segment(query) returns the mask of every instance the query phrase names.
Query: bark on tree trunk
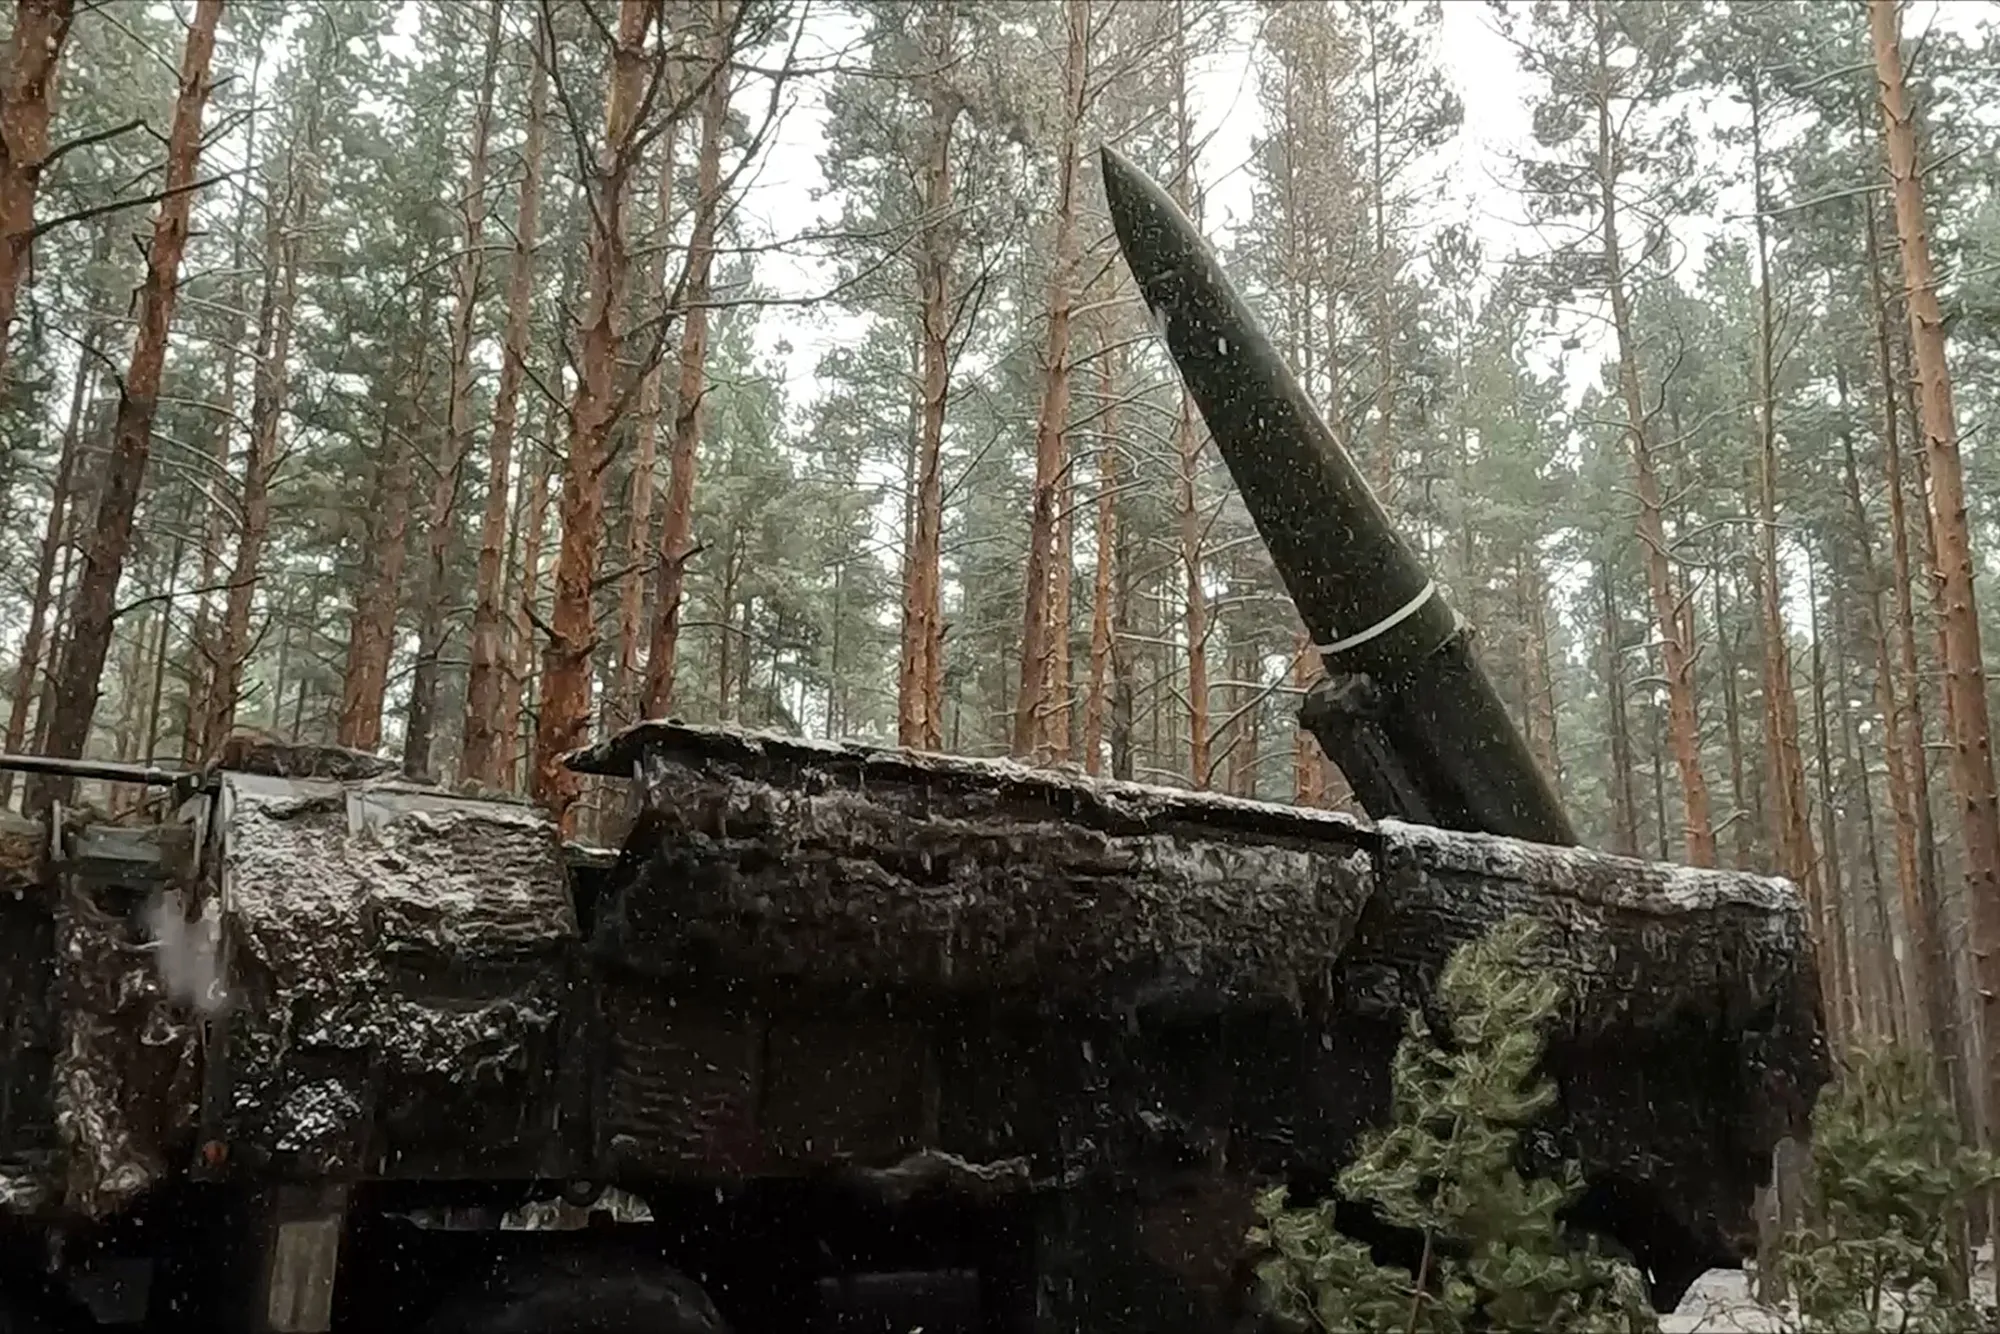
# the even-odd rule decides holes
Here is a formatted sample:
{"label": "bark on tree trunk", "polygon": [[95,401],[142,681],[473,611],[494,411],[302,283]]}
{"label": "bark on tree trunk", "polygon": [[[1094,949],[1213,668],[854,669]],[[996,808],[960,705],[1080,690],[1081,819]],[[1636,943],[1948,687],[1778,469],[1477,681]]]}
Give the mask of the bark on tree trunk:
{"label": "bark on tree trunk", "polygon": [[604,138],[589,182],[591,223],[587,255],[588,293],[576,326],[580,345],[578,384],[570,406],[570,425],[560,504],[561,534],[536,731],[531,792],[567,834],[572,828],[572,809],[580,790],[576,777],[562,766],[561,755],[587,742],[591,716],[592,658],[597,646],[593,595],[602,544],[602,487],[606,445],[619,410],[616,380],[622,333],[619,327],[628,263],[625,233],[625,199],[633,168],[649,58],[644,46],[657,6],[647,0],[620,0],[618,25],[608,72]]}
{"label": "bark on tree trunk", "polygon": [[481,526],[460,769],[462,777],[494,789],[510,787],[514,733],[518,731],[518,691],[513,711],[507,708],[510,629],[523,634],[503,607],[507,574],[502,551],[508,522],[513,450],[530,336],[535,250],[538,229],[550,57],[537,23],[529,57],[532,63],[528,113],[509,274],[503,360],[497,385],[488,455],[487,495]]}
{"label": "bark on tree trunk", "polygon": [[[1180,394],[1176,433],[1178,542],[1183,588],[1187,668],[1187,772],[1190,783],[1198,790],[1209,786],[1210,755],[1207,660],[1208,610],[1202,555],[1204,533],[1199,510],[1198,477],[1202,442],[1192,398],[1183,384]],[[1174,106],[1176,149],[1176,192],[1189,217],[1199,223],[1200,215],[1193,175],[1194,166],[1191,117],[1188,102],[1189,54],[1184,13],[1174,45]]]}
{"label": "bark on tree trunk", "polygon": [[[1921,998],[1928,987],[1930,933],[1935,929],[1920,900],[1916,845],[1916,823],[1911,806],[1911,783],[1900,735],[1902,717],[1888,628],[1883,614],[1881,578],[1873,557],[1873,534],[1861,493],[1856,455],[1851,435],[1843,432],[1843,477],[1863,579],[1862,602],[1868,651],[1874,667],[1874,694],[1885,732],[1884,758],[1900,901],[1911,948],[1897,989]],[[1929,1001],[1922,1000],[1925,1032],[1934,1032],[1929,1023]],[[1867,767],[1864,761],[1858,768],[1865,783]]]}
{"label": "bark on tree trunk", "polygon": [[[1853,698],[1852,612],[1840,594],[1857,590],[1840,589],[1830,601],[1835,620],[1832,641],[1838,650],[1829,687],[1835,702],[1827,705],[1837,747],[1833,792],[1852,791],[1858,799],[1859,830],[1848,829],[1848,844],[1859,844],[1852,859],[1860,864],[1854,879],[1870,938],[1869,969],[1875,1007],[1871,1021],[1873,1034],[1880,1040],[1909,1046],[1920,1026],[1910,1002],[1899,960],[1908,953],[1898,913],[1891,908],[1891,892],[1883,874],[1883,858],[1870,770],[1865,762],[1860,730],[1863,710],[1839,707],[1838,700]],[[1835,818],[1836,803],[1830,795],[1824,803],[1826,839],[1832,844],[1844,823]],[[1872,643],[1860,647],[1872,653]]]}
{"label": "bark on tree trunk", "polygon": [[1766,750],[1779,809],[1779,826],[1784,869],[1814,908],[1824,956],[1829,960],[1827,1012],[1836,1041],[1849,1030],[1846,945],[1835,885],[1823,885],[1812,829],[1786,623],[1782,611],[1783,582],[1777,552],[1776,326],[1763,178],[1762,83],[1753,71],[1746,85],[1750,110],[1755,244],[1758,267],[1756,354],[1753,391],[1757,402],[1757,524],[1766,711]]}
{"label": "bark on tree trunk", "polygon": [[[265,246],[274,267],[267,281],[260,314],[260,345],[250,423],[250,443],[240,495],[242,524],[228,582],[220,643],[216,647],[209,688],[203,701],[197,754],[205,760],[217,755],[234,722],[244,668],[251,649],[250,620],[270,518],[269,485],[277,459],[278,428],[289,386],[289,358],[297,296],[299,245],[310,206],[311,185],[295,153],[289,169],[288,198],[273,205]],[[304,138],[310,144],[317,125]]]}
{"label": "bark on tree trunk", "polygon": [[1384,158],[1384,108],[1381,101],[1377,24],[1386,20],[1379,10],[1364,5],[1359,11],[1367,40],[1367,75],[1370,87],[1370,204],[1373,224],[1375,345],[1377,384],[1374,399],[1376,424],[1374,488],[1385,508],[1394,504],[1397,491],[1397,449],[1394,434],[1395,381],[1394,344],[1390,299],[1392,280],[1386,224],[1386,174]]}
{"label": "bark on tree trunk", "polygon": [[1193,421],[1194,407],[1183,392],[1177,434],[1179,555],[1184,584],[1184,613],[1187,665],[1187,770],[1189,780],[1196,789],[1207,788],[1210,761],[1207,661],[1208,611],[1202,556],[1202,529],[1196,485],[1201,440]]}
{"label": "bark on tree trunk", "polygon": [[[1951,771],[1958,800],[1983,1033],[2000,1035],[2000,792],[1996,792],[1991,750],[1989,715],[1960,457],[1943,327],[1927,229],[1914,120],[1905,89],[1895,0],[1869,0],[1868,11],[1905,281],[1906,304],[1930,482],[1930,508],[1935,531],[1937,573],[1942,604],[1945,690],[1952,722]],[[2000,1103],[2000,1067],[1988,1059],[1981,1093],[1989,1122]]]}
{"label": "bark on tree trunk", "polygon": [[[1946,953],[1956,1045],[1949,1057],[1954,1096],[1965,1125],[1986,1144],[1994,1130],[1987,1118],[1980,1074],[1985,1046],[1974,999],[1979,985],[1971,949],[1971,926],[1961,867],[1950,863],[1952,849],[1940,845],[1934,813],[1927,803],[1919,825],[1919,857],[1935,890]],[[1932,493],[1926,449],[1911,450],[1918,536],[1912,560],[1929,595],[1930,651],[1923,665],[1926,676],[1942,676],[1946,657],[1944,588],[1938,574],[1935,515],[1924,500]],[[1899,408],[1905,415],[1909,439],[1922,434],[1908,334],[1901,339],[1897,381]],[[1943,715],[1938,730],[1947,743],[1958,731],[1953,694],[1947,687],[1939,692]],[[1927,738],[1919,732],[1919,758],[1928,771],[1931,760]],[[1926,778],[1927,795],[1936,779],[1932,774]]]}
{"label": "bark on tree trunk", "polygon": [[165,568],[166,578],[159,610],[159,632],[156,640],[145,714],[137,754],[141,762],[150,765],[157,759],[158,725],[164,698],[167,660],[172,638],[173,609],[177,592],[177,580],[185,553],[185,534],[192,521],[196,490],[188,488],[184,493],[175,536]]}
{"label": "bark on tree trunk", "polygon": [[1529,695],[1524,719],[1530,751],[1554,790],[1560,792],[1562,775],[1558,741],[1555,693],[1548,642],[1547,611],[1548,597],[1537,552],[1530,547],[1518,554],[1523,603],[1524,675]]}
{"label": "bark on tree trunk", "polygon": [[1661,643],[1666,679],[1670,741],[1683,792],[1684,833],[1688,862],[1704,868],[1716,864],[1708,785],[1701,767],[1695,679],[1692,609],[1674,574],[1664,522],[1662,490],[1653,455],[1648,416],[1639,379],[1639,364],[1618,228],[1619,206],[1616,185],[1619,170],[1609,98],[1601,89],[1610,82],[1607,19],[1601,9],[1594,9],[1600,94],[1597,99],[1597,169],[1600,192],[1602,254],[1619,355],[1619,388],[1626,414],[1626,438],[1634,464],[1639,510],[1638,530]]}
{"label": "bark on tree trunk", "polygon": [[[223,0],[200,0],[186,38],[179,74],[179,90],[169,136],[164,197],[155,216],[145,279],[137,297],[138,327],[131,364],[121,392],[114,440],[71,614],[71,629],[58,671],[47,746],[51,755],[80,758],[88,742],[116,613],[115,596],[130,546],[134,519],[150,453],[152,429],[177,291],[179,266],[186,244],[201,145],[201,122],[211,85],[209,73]],[[57,780],[30,783],[27,809],[38,812],[68,795],[71,784]]]}
{"label": "bark on tree trunk", "polygon": [[[40,672],[32,730],[32,750],[45,754],[48,731],[53,717],[58,665],[67,633],[67,610],[80,558],[84,510],[95,510],[96,489],[85,483],[75,487],[61,543],[57,589],[49,602],[54,616],[48,640],[48,669]],[[85,447],[85,454],[97,452],[94,447]]]}
{"label": "bark on tree trunk", "polygon": [[1073,459],[1068,443],[1064,443],[1065,466],[1058,478],[1056,500],[1057,517],[1055,557],[1049,583],[1049,688],[1043,711],[1047,755],[1051,763],[1068,764],[1072,756],[1073,670],[1071,650],[1075,520],[1072,480]]}
{"label": "bark on tree trunk", "polygon": [[[199,545],[197,595],[188,638],[190,649],[181,668],[185,703],[180,750],[183,764],[198,763],[203,743],[201,732],[215,664],[213,587],[221,567],[229,513],[224,506],[207,506]],[[221,477],[228,473],[236,432],[238,370],[248,323],[245,242],[249,232],[253,197],[251,178],[257,166],[257,118],[253,113],[246,122],[245,168],[239,184],[231,244],[231,277],[230,314],[223,338],[223,357],[218,379],[220,395],[211,460],[214,476]],[[260,84],[262,50],[253,59],[250,84],[253,103]],[[268,249],[264,257],[267,271],[273,259]],[[259,324],[260,341],[268,326]]]}
{"label": "bark on tree trunk", "polygon": [[[1834,961],[1842,967],[1834,974],[1844,992],[1844,1006],[1837,1026],[1851,1040],[1868,1031],[1873,985],[1870,974],[1877,956],[1868,949],[1863,933],[1872,925],[1872,918],[1851,911],[1837,832],[1838,811],[1834,796],[1827,711],[1823,640],[1819,627],[1817,589],[1809,589],[1809,604],[1813,610],[1809,666],[1813,703],[1821,834],[1817,852],[1825,859],[1821,883],[1826,902],[1827,931],[1835,942]],[[1809,567],[1809,584],[1814,582]]]}
{"label": "bark on tree trunk", "polygon": [[1912,877],[1904,891],[1905,914],[1912,934],[1917,989],[1936,1058],[1944,1065],[1962,1116],[1972,1117],[1968,1082],[1950,1076],[1963,1073],[1954,969],[1937,881],[1933,843],[1928,759],[1925,752],[1921,678],[1918,667],[1916,621],[1897,382],[1893,356],[1890,302],[1883,283],[1880,236],[1873,201],[1864,210],[1870,303],[1874,317],[1876,372],[1881,394],[1881,424],[1895,614],[1896,706],[1885,748],[1903,773],[1908,797],[1898,810],[1899,842],[1906,833],[1911,846]]}
{"label": "bark on tree trunk", "polygon": [[702,100],[695,201],[683,288],[686,297],[677,363],[677,375],[667,497],[661,535],[645,686],[644,716],[662,718],[672,711],[687,565],[694,556],[693,510],[703,418],[709,315],[706,305],[710,295],[716,233],[722,201],[721,146],[728,113],[728,80],[723,66],[728,57],[726,42],[733,0],[715,0],[711,7],[712,37],[708,55],[713,71]]}
{"label": "bark on tree trunk", "polygon": [[1634,757],[1626,702],[1622,636],[1609,566],[1599,565],[1601,627],[1605,656],[1606,699],[1611,750],[1614,851],[1627,856],[1639,856],[1637,803],[1633,787]]}
{"label": "bark on tree trunk", "polygon": [[546,404],[541,447],[530,456],[528,493],[524,506],[519,595],[512,609],[513,623],[512,661],[506,684],[506,717],[513,720],[507,743],[505,766],[511,789],[517,780],[525,787],[526,775],[514,779],[515,770],[521,769],[531,753],[535,714],[539,711],[539,693],[533,680],[534,619],[540,601],[543,558],[550,502],[548,448],[556,433],[556,404]]}
{"label": "bark on tree trunk", "polygon": [[1054,248],[1049,278],[1043,384],[1035,435],[1035,465],[1026,569],[1023,630],[1011,749],[1017,758],[1053,759],[1053,711],[1067,708],[1066,692],[1057,690],[1057,644],[1067,642],[1069,624],[1055,619],[1059,583],[1066,587],[1071,572],[1059,564],[1064,511],[1060,498],[1068,468],[1072,289],[1077,256],[1079,141],[1087,103],[1089,0],[1065,0],[1067,38],[1063,71],[1063,119],[1059,133]]}
{"label": "bark on tree trunk", "polygon": [[356,600],[350,623],[336,738],[341,746],[374,752],[381,744],[383,703],[399,605],[402,573],[406,563],[413,448],[410,434],[428,378],[428,360],[415,339],[408,346],[410,384],[405,392],[389,391],[377,453],[379,464],[368,540],[375,567]]}
{"label": "bark on tree trunk", "polygon": [[[3,748],[8,753],[20,753],[27,744],[31,705],[46,674],[43,669],[45,650],[51,647],[51,612],[55,609],[54,584],[58,561],[65,546],[82,442],[83,421],[99,371],[95,356],[108,332],[108,324],[98,320],[87,328],[74,373],[72,393],[62,437],[48,515],[38,551],[28,622],[14,676]],[[111,234],[109,226],[100,226],[93,257],[99,264],[109,258]],[[15,775],[8,771],[0,774],[0,808],[11,800]]]}
{"label": "bark on tree trunk", "polygon": [[[1712,580],[1712,603],[1720,661],[1717,669],[1721,678],[1725,716],[1725,736],[1728,755],[1730,794],[1733,809],[1725,822],[1732,828],[1733,864],[1736,869],[1747,870],[1753,866],[1752,827],[1748,812],[1738,675],[1740,636],[1729,629],[1723,601],[1723,580],[1718,576]],[[1727,558],[1718,552],[1718,565],[1724,564]]]}
{"label": "bark on tree trunk", "polygon": [[48,152],[53,87],[60,56],[72,23],[74,0],[18,0],[4,70],[0,75],[0,385],[8,365],[7,350],[23,274],[30,266],[35,201]]}
{"label": "bark on tree trunk", "polygon": [[1099,339],[1097,429],[1095,444],[1098,466],[1089,685],[1084,716],[1084,763],[1087,772],[1096,776],[1102,772],[1107,690],[1118,632],[1113,603],[1118,545],[1116,501],[1118,482],[1116,391],[1117,387],[1117,354],[1110,341],[1108,323]]}
{"label": "bark on tree trunk", "polygon": [[953,272],[958,230],[954,217],[951,138],[963,100],[945,78],[955,52],[956,6],[935,3],[924,10],[924,46],[933,69],[921,93],[928,112],[918,270],[920,406],[913,475],[914,511],[908,537],[898,683],[899,744],[912,749],[935,750],[942,744],[942,650],[941,562],[943,498],[941,454],[949,391],[953,313]]}
{"label": "bark on tree trunk", "polygon": [[[660,364],[647,365],[641,379],[635,428],[635,454],[628,484],[625,565],[619,580],[617,665],[613,695],[620,722],[627,725],[645,716],[644,675],[640,650],[642,633],[648,633],[644,624],[647,558],[654,550],[652,517],[656,483],[659,426],[662,404]],[[655,318],[665,318],[665,255],[672,217],[677,136],[671,128],[661,141],[657,199],[657,240],[647,266],[642,300],[634,311]]]}
{"label": "bark on tree trunk", "polygon": [[428,511],[417,650],[406,721],[402,767],[407,778],[430,777],[443,647],[449,633],[447,600],[451,559],[458,530],[457,511],[466,463],[472,448],[472,341],[484,264],[483,243],[488,148],[501,35],[501,0],[494,0],[489,9],[466,178],[459,201],[461,255],[454,271],[454,296],[450,332],[446,428],[442,436]]}

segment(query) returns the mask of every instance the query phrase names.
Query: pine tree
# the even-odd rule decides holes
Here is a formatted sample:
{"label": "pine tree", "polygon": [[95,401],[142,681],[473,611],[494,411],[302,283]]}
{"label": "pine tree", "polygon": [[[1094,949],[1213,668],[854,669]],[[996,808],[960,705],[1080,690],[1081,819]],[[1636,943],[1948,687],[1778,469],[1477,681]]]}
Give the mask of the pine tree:
{"label": "pine tree", "polygon": [[1414,1012],[1392,1065],[1391,1123],[1365,1135],[1337,1182],[1338,1196],[1372,1205],[1383,1222],[1419,1233],[1422,1250],[1415,1270],[1374,1261],[1367,1246],[1337,1231],[1332,1200],[1309,1209],[1287,1209],[1283,1187],[1263,1195],[1251,1244],[1266,1253],[1257,1270],[1266,1307],[1286,1328],[1330,1334],[1449,1334],[1478,1329],[1548,1334],[1657,1328],[1639,1273],[1564,1227],[1559,1214],[1583,1189],[1574,1163],[1561,1164],[1553,1174],[1525,1175],[1520,1169],[1523,1135],[1554,1102],[1556,1087],[1539,1072],[1545,1028],[1565,1000],[1561,978],[1535,964],[1537,926],[1514,920],[1456,951],[1442,972],[1435,1000],[1451,1031],[1438,1035]]}
{"label": "pine tree", "polygon": [[1961,1228],[1983,1192],[2000,1178],[2000,1159],[1970,1146],[1923,1056],[1901,1048],[1862,1048],[1850,1055],[1840,1080],[1821,1100],[1815,1116],[1812,1152],[1815,1218],[1788,1240],[1781,1258],[1784,1274],[1796,1296],[1804,1334],[1893,1330],[1903,1334],[1955,1334],[1990,1326],[1994,1312],[1973,1301]]}

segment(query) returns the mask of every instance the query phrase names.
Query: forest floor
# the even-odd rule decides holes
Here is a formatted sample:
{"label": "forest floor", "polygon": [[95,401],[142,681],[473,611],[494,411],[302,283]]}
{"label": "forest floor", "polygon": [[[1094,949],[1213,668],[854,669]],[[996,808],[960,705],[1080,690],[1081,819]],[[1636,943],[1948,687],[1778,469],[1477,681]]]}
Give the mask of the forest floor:
{"label": "forest floor", "polygon": [[[1684,1297],[1674,1313],[1662,1318],[1661,1334],[1786,1334],[1797,1329],[1796,1313],[1788,1308],[1767,1308],[1757,1303],[1751,1295],[1752,1275],[1746,1270],[1712,1270],[1699,1279]],[[1974,1279],[1975,1293],[1990,1307],[1996,1299],[1995,1278],[1991,1247],[1982,1247]]]}
{"label": "forest floor", "polygon": [[1673,1313],[1661,1319],[1661,1334],[1777,1334],[1790,1328],[1788,1313],[1763,1307],[1751,1296],[1752,1275],[1746,1270],[1711,1270],[1694,1284]]}

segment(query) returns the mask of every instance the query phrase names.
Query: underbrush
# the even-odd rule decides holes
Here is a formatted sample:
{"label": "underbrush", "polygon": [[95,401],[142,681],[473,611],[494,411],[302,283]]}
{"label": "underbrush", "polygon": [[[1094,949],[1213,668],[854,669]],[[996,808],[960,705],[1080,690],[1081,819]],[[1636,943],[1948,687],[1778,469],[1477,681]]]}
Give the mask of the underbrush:
{"label": "underbrush", "polygon": [[[1454,954],[1440,979],[1436,1005],[1444,1033],[1413,1013],[1393,1065],[1390,1123],[1365,1135],[1334,1187],[1337,1199],[1372,1207],[1380,1221],[1418,1237],[1414,1263],[1391,1263],[1335,1226],[1335,1199],[1295,1208],[1281,1186],[1262,1196],[1251,1237],[1262,1309],[1276,1327],[1292,1334],[1467,1334],[1482,1330],[1545,1334],[1652,1334],[1661,1327],[1640,1272],[1594,1237],[1564,1225],[1562,1217],[1584,1188],[1574,1161],[1524,1174],[1524,1142],[1556,1095],[1540,1071],[1545,1027],[1565,1000],[1558,974],[1533,962],[1537,927],[1511,921]],[[1877,1050],[1855,1053],[1817,1110],[1805,1223],[1779,1248],[1783,1282],[1795,1296],[1778,1320],[1800,1334],[1953,1334],[2000,1327],[1971,1297],[1962,1241],[1967,1213],[2000,1176],[1993,1158],[1962,1143],[1954,1116],[1921,1059],[1906,1052]]]}

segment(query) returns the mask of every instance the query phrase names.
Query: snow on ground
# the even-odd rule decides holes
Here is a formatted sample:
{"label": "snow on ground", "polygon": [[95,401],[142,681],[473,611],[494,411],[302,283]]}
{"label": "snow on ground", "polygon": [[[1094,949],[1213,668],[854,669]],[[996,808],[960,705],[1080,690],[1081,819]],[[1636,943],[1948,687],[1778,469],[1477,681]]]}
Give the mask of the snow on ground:
{"label": "snow on ground", "polygon": [[[1760,1307],[1751,1296],[1752,1275],[1747,1271],[1710,1270],[1691,1287],[1674,1313],[1661,1319],[1662,1334],[1788,1334],[1797,1328],[1791,1311]],[[1974,1291],[1990,1306],[1995,1300],[1995,1281],[1991,1247],[1982,1247],[1974,1276]]]}
{"label": "snow on ground", "polygon": [[1759,1307],[1751,1297],[1750,1275],[1743,1271],[1713,1269],[1696,1282],[1673,1313],[1661,1319],[1662,1334],[1776,1334],[1787,1329],[1782,1314]]}

